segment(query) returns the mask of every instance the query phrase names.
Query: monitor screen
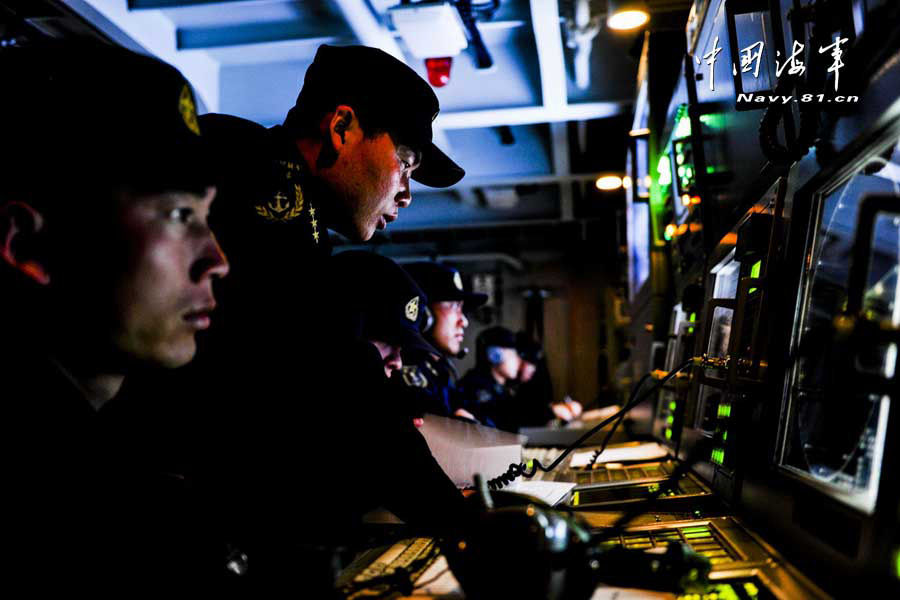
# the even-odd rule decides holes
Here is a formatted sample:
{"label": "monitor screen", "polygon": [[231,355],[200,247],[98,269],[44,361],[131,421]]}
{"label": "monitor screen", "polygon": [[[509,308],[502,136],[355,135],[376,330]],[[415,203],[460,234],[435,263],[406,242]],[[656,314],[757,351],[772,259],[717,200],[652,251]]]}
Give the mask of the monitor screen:
{"label": "monitor screen", "polygon": [[900,326],[900,286],[897,275],[900,264],[900,143],[874,149],[851,176],[817,195],[807,246],[804,277],[798,300],[798,318],[795,324],[792,353],[795,358],[787,375],[785,401],[786,420],[780,434],[780,463],[783,468],[804,479],[831,496],[869,515],[875,509],[887,423],[891,400],[890,394],[859,383],[865,375],[889,379],[895,376],[898,349],[896,343],[868,341],[863,346],[835,334],[834,321],[846,307],[851,293],[849,279],[860,208],[867,197],[892,194],[898,198],[897,212],[877,213],[869,256],[869,270],[863,291],[862,312],[867,320],[895,328]]}
{"label": "monitor screen", "polygon": [[648,202],[631,202],[628,208],[628,250],[629,288],[630,300],[634,298],[649,277],[650,269],[650,211]]}

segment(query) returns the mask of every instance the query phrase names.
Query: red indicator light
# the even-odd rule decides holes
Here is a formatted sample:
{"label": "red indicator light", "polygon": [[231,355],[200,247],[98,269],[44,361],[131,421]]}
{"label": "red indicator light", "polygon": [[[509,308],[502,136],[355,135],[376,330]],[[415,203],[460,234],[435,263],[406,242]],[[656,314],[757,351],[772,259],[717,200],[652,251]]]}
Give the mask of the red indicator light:
{"label": "red indicator light", "polygon": [[431,58],[425,59],[425,64],[427,71],[428,79],[431,85],[435,87],[442,87],[448,83],[450,79],[450,72],[452,64],[452,57],[443,57],[439,58]]}

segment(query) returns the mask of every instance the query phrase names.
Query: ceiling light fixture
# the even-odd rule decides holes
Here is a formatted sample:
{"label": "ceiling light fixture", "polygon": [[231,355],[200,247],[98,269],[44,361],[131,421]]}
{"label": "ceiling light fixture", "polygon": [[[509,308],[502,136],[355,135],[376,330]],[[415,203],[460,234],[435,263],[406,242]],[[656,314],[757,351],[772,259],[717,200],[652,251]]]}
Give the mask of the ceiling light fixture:
{"label": "ceiling light fixture", "polygon": [[618,189],[622,187],[623,183],[622,177],[617,175],[605,175],[598,178],[595,184],[598,190],[609,191]]}
{"label": "ceiling light fixture", "polygon": [[625,31],[635,29],[642,26],[648,22],[649,18],[649,10],[644,0],[608,0],[607,26],[612,30],[621,31]]}

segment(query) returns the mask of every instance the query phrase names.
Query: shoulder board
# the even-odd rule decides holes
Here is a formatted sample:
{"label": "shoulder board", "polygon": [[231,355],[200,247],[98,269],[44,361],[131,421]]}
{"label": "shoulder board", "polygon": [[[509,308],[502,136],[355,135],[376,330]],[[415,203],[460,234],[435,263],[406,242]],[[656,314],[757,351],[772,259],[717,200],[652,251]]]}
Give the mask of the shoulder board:
{"label": "shoulder board", "polygon": [[401,367],[401,375],[404,382],[407,386],[423,388],[427,387],[428,383],[427,379],[421,372],[417,366],[413,365]]}

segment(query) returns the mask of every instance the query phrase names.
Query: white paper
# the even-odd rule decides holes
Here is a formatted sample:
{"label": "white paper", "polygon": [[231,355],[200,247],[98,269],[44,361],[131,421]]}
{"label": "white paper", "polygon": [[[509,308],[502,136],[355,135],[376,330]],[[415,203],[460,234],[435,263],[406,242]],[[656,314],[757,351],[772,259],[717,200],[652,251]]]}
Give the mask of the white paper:
{"label": "white paper", "polygon": [[[615,462],[659,460],[668,456],[667,450],[656,442],[650,442],[642,444],[613,447],[609,447],[598,457],[596,464]],[[589,464],[594,453],[593,450],[573,453],[570,464],[572,468],[584,467]]]}
{"label": "white paper", "polygon": [[612,587],[601,585],[595,589],[594,593],[590,600],[643,600],[647,599],[662,600],[676,600],[676,594],[671,593],[640,589]]}
{"label": "white paper", "polygon": [[434,596],[447,599],[464,597],[461,586],[449,568],[448,562],[444,556],[439,556],[435,561],[415,582],[412,596]]}
{"label": "white paper", "polygon": [[575,487],[575,483],[544,481],[521,480],[520,478],[502,489],[504,490],[529,495],[535,497],[552,506],[555,505],[563,499],[571,489]]}

